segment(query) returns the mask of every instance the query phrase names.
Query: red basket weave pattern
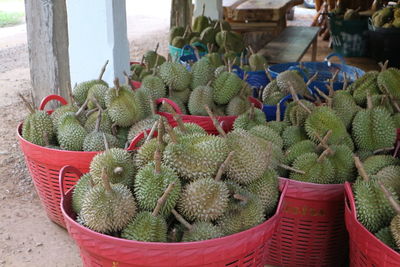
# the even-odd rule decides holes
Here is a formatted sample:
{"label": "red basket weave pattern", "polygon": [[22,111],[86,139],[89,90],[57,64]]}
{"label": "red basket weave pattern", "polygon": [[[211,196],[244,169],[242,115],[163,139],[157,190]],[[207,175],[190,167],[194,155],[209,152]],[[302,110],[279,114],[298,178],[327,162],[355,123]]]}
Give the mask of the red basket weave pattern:
{"label": "red basket weave pattern", "polygon": [[[182,114],[181,110],[177,104],[171,100],[167,98],[161,98],[156,100],[157,105],[162,103],[165,101],[173,107],[177,114],[181,114],[182,120],[184,123],[188,123],[188,122],[197,124],[207,131],[208,133],[216,135],[219,133],[214,126],[212,121],[210,117],[206,116],[202,116],[188,115]],[[238,116],[216,116],[217,120],[221,123],[221,125],[225,132],[228,132],[232,130],[234,121]],[[177,123],[171,113],[163,112],[156,112],[158,114],[165,117],[170,125],[173,127],[177,126]],[[262,108],[262,104],[256,99],[251,97],[249,99],[250,103],[254,103],[256,108]]]}
{"label": "red basket weave pattern", "polygon": [[350,183],[346,183],[345,186],[346,199],[345,203],[345,221],[347,230],[349,234],[350,254],[350,266],[359,267],[391,267],[400,266],[400,254],[389,247],[381,241],[364,227],[357,219],[354,197]]}
{"label": "red basket weave pattern", "polygon": [[343,204],[344,189],[343,185],[326,185],[301,182],[282,178],[280,183],[287,182],[287,191],[282,200],[282,216],[278,224],[277,229],[268,245],[267,263],[272,265],[287,266],[340,266],[346,255],[347,249],[347,235],[344,223]]}
{"label": "red basket weave pattern", "polygon": [[[122,267],[155,266],[159,267],[172,266],[264,266],[267,251],[265,247],[266,243],[273,233],[280,215],[281,201],[279,202],[276,214],[264,223],[243,232],[220,238],[204,241],[184,243],[169,243],[141,242],[117,238],[95,232],[79,224],[74,220],[76,216],[72,210],[71,204],[72,196],[72,190],[69,190],[63,198],[61,202],[61,207],[70,236],[75,240],[80,249],[83,262],[85,267],[102,266],[117,266]],[[78,177],[80,174],[78,170],[70,166],[66,166],[60,173],[60,185],[63,186],[64,173],[75,172]],[[284,187],[282,195],[285,194],[286,187]],[[65,192],[63,188],[59,190]]]}

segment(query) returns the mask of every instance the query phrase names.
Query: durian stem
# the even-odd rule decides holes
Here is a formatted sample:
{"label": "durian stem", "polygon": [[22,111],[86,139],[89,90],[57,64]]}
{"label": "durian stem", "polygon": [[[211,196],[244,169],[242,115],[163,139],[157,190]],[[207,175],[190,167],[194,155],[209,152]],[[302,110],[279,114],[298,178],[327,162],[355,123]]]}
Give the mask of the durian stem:
{"label": "durian stem", "polygon": [[158,132],[157,139],[158,145],[160,148],[160,150],[162,146],[163,148],[164,142],[164,138],[163,140],[165,130],[164,125],[164,123],[162,117],[160,117],[158,121]]}
{"label": "durian stem", "polygon": [[143,54],[140,62],[140,65],[143,65],[144,61],[144,56]]}
{"label": "durian stem", "polygon": [[220,29],[221,33],[223,30],[223,28],[222,21],[219,21]]}
{"label": "durian stem", "polygon": [[111,128],[113,135],[115,135],[116,137],[117,133],[117,126],[119,126],[115,123],[113,123]]}
{"label": "durian stem", "polygon": [[252,55],[256,54],[255,53],[251,46],[249,44],[248,48],[251,54]]}
{"label": "durian stem", "polygon": [[290,83],[292,82],[288,82],[289,84],[289,89],[291,93],[293,100],[301,107],[307,112],[310,114],[312,113],[310,109],[303,104],[299,99],[292,84]]}
{"label": "durian stem", "polygon": [[95,126],[95,130],[93,131],[98,132],[99,132],[100,126],[102,116],[102,112],[100,109],[98,112],[98,117],[97,115]]}
{"label": "durian stem", "polygon": [[314,81],[315,81],[319,73],[317,72],[307,81],[306,85],[308,86]]}
{"label": "durian stem", "polygon": [[203,3],[202,10],[202,16],[204,16],[205,12],[205,3]]}
{"label": "durian stem", "polygon": [[392,151],[392,150],[396,148],[392,146],[393,147],[389,147],[378,149],[374,151],[373,152],[374,155],[381,153]]}
{"label": "durian stem", "polygon": [[119,79],[117,78],[116,78],[114,79],[114,83],[116,91],[116,96],[119,97],[119,93],[120,87]]}
{"label": "durian stem", "polygon": [[321,163],[328,155],[332,153],[332,150],[329,148],[328,148],[324,150],[321,154],[317,160],[317,163]]}
{"label": "durian stem", "polygon": [[348,74],[344,73],[344,79],[342,89],[343,91],[347,89],[348,84],[348,80],[347,75]]}
{"label": "durian stem", "polygon": [[332,130],[329,130],[323,138],[318,134],[317,133],[315,134],[320,143],[319,145],[318,143],[318,147],[322,147],[326,149],[328,149],[329,148],[328,141],[331,136],[333,132]]}
{"label": "durian stem", "polygon": [[[68,90],[68,94],[69,102],[71,105],[75,102],[75,100],[73,96],[73,94],[72,89],[69,85],[67,89]],[[77,84],[76,82],[74,88],[78,85]]]}
{"label": "durian stem", "polygon": [[249,120],[254,120],[255,114],[255,110],[254,112],[255,107],[253,102],[251,105],[250,111],[248,116]]}
{"label": "durian stem", "polygon": [[332,107],[332,98],[327,95],[317,87],[315,85],[314,89],[318,92],[318,94],[322,96],[323,100],[324,98],[325,100],[326,101],[328,106],[331,107]]}
{"label": "durian stem", "polygon": [[100,72],[98,80],[101,80],[105,72],[107,66],[109,62],[109,60],[107,60],[103,66]]}
{"label": "durian stem", "polygon": [[264,68],[266,75],[270,82],[272,82],[274,80],[271,75],[268,69],[269,67],[269,65],[268,64],[264,64]]}
{"label": "durian stem", "polygon": [[155,174],[160,174],[161,172],[161,152],[159,147],[157,147],[155,153],[154,153],[155,169]]}
{"label": "durian stem", "polygon": [[148,99],[151,111],[151,113],[153,116],[156,115],[156,107],[155,103],[151,97],[150,95],[148,98]]}
{"label": "durian stem", "polygon": [[92,109],[85,113],[85,117],[87,118],[92,114],[100,110],[98,109],[100,108],[95,107],[97,108]]}
{"label": "durian stem", "polygon": [[123,71],[123,75],[124,75],[126,79],[126,83],[130,86],[131,84],[131,80],[129,76],[126,72],[127,71]]}
{"label": "durian stem", "polygon": [[157,216],[162,207],[165,203],[167,199],[168,196],[173,189],[174,185],[175,187],[175,182],[172,182],[172,183],[168,185],[167,189],[166,189],[161,197],[157,200],[157,204],[155,208],[152,213],[152,216]]}
{"label": "durian stem", "polygon": [[172,128],[169,124],[170,123],[166,123],[165,126],[166,129],[171,139],[171,142],[175,144],[178,144],[178,141],[176,136],[175,133]]}
{"label": "durian stem", "polygon": [[154,123],[148,135],[147,135],[147,131],[143,131],[145,132],[147,136],[146,136],[145,143],[146,143],[152,139],[154,135],[154,133],[157,127],[158,123],[157,121],[155,122]]}
{"label": "durian stem", "polygon": [[287,170],[297,173],[302,174],[304,175],[305,173],[304,171],[297,169],[294,168],[284,164],[279,164],[279,168],[280,167]]}
{"label": "durian stem", "polygon": [[193,227],[190,223],[185,220],[175,209],[172,209],[171,211],[172,213],[179,222],[183,225],[189,230],[191,230]]}
{"label": "durian stem", "polygon": [[[249,74],[248,75],[247,71],[244,71],[243,81],[247,81]],[[245,82],[243,88],[245,88],[246,87],[246,83]]]}
{"label": "durian stem", "polygon": [[336,70],[331,79],[330,80],[330,85],[332,88],[333,90],[334,84],[334,83],[336,80],[338,76],[339,72],[339,70]]}
{"label": "durian stem", "polygon": [[244,52],[242,52],[240,56],[240,68],[243,69],[244,63]]}
{"label": "durian stem", "polygon": [[387,59],[384,63],[380,62],[378,64],[381,68],[381,72],[386,70],[388,65],[388,61],[389,62]]}
{"label": "durian stem", "polygon": [[241,201],[246,202],[248,201],[248,198],[240,194],[236,193],[234,195],[233,193],[233,198]]}
{"label": "durian stem", "polygon": [[96,106],[98,110],[105,111],[103,109],[96,98],[95,97],[91,97],[90,101],[92,101]]}
{"label": "durian stem", "polygon": [[187,34],[189,34],[189,26],[190,25],[186,26],[185,31],[183,37],[185,40],[187,38]]}
{"label": "durian stem", "polygon": [[382,182],[382,181],[379,180],[377,181],[381,188],[383,192],[398,215],[400,215],[400,205],[395,199],[393,196],[393,194],[386,188]]}
{"label": "durian stem", "polygon": [[208,106],[209,105],[205,105],[205,109],[207,112],[212,121],[214,126],[222,137],[226,137],[227,135],[226,133],[221,126],[219,122]]}
{"label": "durian stem", "polygon": [[372,98],[369,92],[367,92],[367,109],[372,109],[373,107]]}
{"label": "durian stem", "polygon": [[173,116],[173,117],[177,122],[178,126],[182,132],[187,132],[187,130],[183,122],[181,115],[176,113],[176,112],[170,104],[164,101],[163,102],[162,104],[165,105],[165,106]]}
{"label": "durian stem", "polygon": [[77,117],[81,115],[82,113],[86,108],[88,104],[89,100],[90,99],[86,99],[85,101],[79,109],[75,114],[75,117]]}
{"label": "durian stem", "polygon": [[147,140],[148,138],[148,134],[146,130],[143,130],[144,139]]}
{"label": "durian stem", "polygon": [[109,179],[106,173],[105,168],[102,169],[101,177],[105,188],[107,192],[112,193],[113,193],[113,191],[111,187]]}
{"label": "durian stem", "polygon": [[216,175],[215,179],[216,181],[220,181],[223,173],[224,173],[225,170],[230,161],[235,153],[234,151],[231,151],[228,155],[224,162],[221,164]]}
{"label": "durian stem", "polygon": [[18,93],[18,95],[22,100],[24,103],[24,104],[29,111],[30,113],[34,113],[35,111],[33,107],[32,106],[21,93]]}
{"label": "durian stem", "polygon": [[159,41],[156,45],[156,47],[154,51],[156,54],[159,48]]}
{"label": "durian stem", "polygon": [[33,95],[33,90],[30,90],[30,94],[32,106],[34,110],[37,110],[37,108],[35,104],[34,93]]}
{"label": "durian stem", "polygon": [[121,175],[124,169],[123,168],[123,167],[116,167],[113,172],[113,173],[119,175],[120,173]]}
{"label": "durian stem", "polygon": [[109,148],[109,146],[105,133],[102,133],[104,143],[105,147],[105,150],[108,150]]}
{"label": "durian stem", "polygon": [[279,102],[276,106],[276,121],[279,122],[281,121],[281,108]]}
{"label": "durian stem", "polygon": [[370,179],[361,161],[358,156],[353,156],[353,157],[355,164],[356,167],[360,175],[365,181],[369,181]]}
{"label": "durian stem", "polygon": [[390,98],[391,101],[393,106],[396,110],[398,112],[400,112],[400,107],[398,103],[394,99]]}

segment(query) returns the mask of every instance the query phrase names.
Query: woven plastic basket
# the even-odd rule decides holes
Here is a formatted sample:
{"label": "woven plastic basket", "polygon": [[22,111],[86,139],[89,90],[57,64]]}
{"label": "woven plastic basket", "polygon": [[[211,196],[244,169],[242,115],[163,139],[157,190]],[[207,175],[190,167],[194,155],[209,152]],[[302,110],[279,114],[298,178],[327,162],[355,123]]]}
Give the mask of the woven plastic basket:
{"label": "woven plastic basket", "polygon": [[[75,241],[80,249],[81,256],[84,266],[89,267],[104,267],[108,266],[131,267],[162,267],[205,266],[209,267],[226,266],[264,266],[267,251],[266,244],[271,237],[276,227],[282,205],[280,198],[276,214],[265,222],[248,230],[228,236],[220,238],[195,242],[166,243],[133,241],[114,237],[95,232],[79,224],[75,221],[76,215],[73,211],[71,206],[72,196],[72,190],[69,190],[63,197],[61,201],[61,207],[69,234]],[[80,177],[81,173],[76,168],[69,166],[65,166],[60,173],[60,192],[64,192],[64,173],[73,173],[76,178]],[[284,185],[282,195],[285,194],[286,187]]]}
{"label": "woven plastic basket", "polygon": [[345,186],[346,199],[345,204],[345,221],[347,230],[349,234],[350,254],[350,266],[359,267],[391,267],[400,266],[400,254],[389,247],[381,241],[364,227],[357,219],[356,209],[354,197],[350,183],[346,183]]}
{"label": "woven plastic basket", "polygon": [[267,263],[272,265],[296,267],[315,266],[342,266],[346,256],[347,250],[347,234],[344,223],[344,184],[317,184],[301,182],[282,178],[280,178],[282,187],[286,182],[287,190],[282,201],[282,215],[275,233],[267,246],[268,251],[267,256]]}
{"label": "woven plastic basket", "polygon": [[[298,62],[286,63],[278,64],[270,66],[268,70],[273,78],[277,77],[279,73],[290,69],[299,70],[307,80],[313,76],[317,71],[318,73],[317,78],[308,86],[312,89],[315,87],[328,94],[328,88],[325,86],[329,84],[327,80],[332,78],[335,72],[338,71],[337,80],[333,84],[334,90],[338,90],[343,88],[344,75],[346,75],[349,85],[357,79],[357,78],[362,76],[366,72],[356,67],[347,65],[344,59],[340,54],[332,53],[325,58],[324,62]],[[341,60],[341,64],[332,63],[328,60],[335,56]]]}
{"label": "woven plastic basket", "polygon": [[202,57],[208,53],[207,47],[204,44],[196,42],[191,45],[186,45],[181,48],[178,48],[171,45],[169,45],[169,52],[171,56],[173,62],[179,62],[181,57],[185,56],[189,56],[187,60],[191,59],[196,58],[194,54],[194,50],[193,46],[196,47],[203,49],[206,52],[199,52],[199,56]]}
{"label": "woven plastic basket", "polygon": [[[214,126],[212,121],[210,117],[206,116],[202,116],[188,115],[182,114],[182,112],[177,104],[171,100],[167,98],[160,98],[156,100],[156,105],[161,104],[165,101],[173,107],[177,114],[181,114],[182,121],[186,123],[188,122],[197,124],[207,131],[208,133],[217,135],[219,133]],[[237,116],[216,116],[222,127],[224,131],[228,132],[232,130],[233,124]],[[158,114],[165,117],[170,125],[173,127],[177,126],[177,123],[173,117],[172,113],[164,112],[156,112]],[[250,102],[255,104],[255,107],[261,109],[262,105],[257,99],[250,97],[249,100]]]}

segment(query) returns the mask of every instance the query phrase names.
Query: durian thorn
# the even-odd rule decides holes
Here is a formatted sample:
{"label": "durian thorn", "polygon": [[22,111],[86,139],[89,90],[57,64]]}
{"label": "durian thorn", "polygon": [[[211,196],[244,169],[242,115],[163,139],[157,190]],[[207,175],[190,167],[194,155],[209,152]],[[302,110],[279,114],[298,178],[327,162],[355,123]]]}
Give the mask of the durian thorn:
{"label": "durian thorn", "polygon": [[179,128],[182,132],[187,132],[187,130],[183,122],[181,115],[176,113],[176,112],[172,106],[168,103],[164,101],[161,103],[165,106],[173,116],[173,117],[177,123],[177,124]]}
{"label": "durian thorn", "polygon": [[124,170],[123,167],[117,166],[119,167],[114,168],[113,173],[118,175],[123,173]]}
{"label": "durian thorn", "polygon": [[109,179],[106,173],[106,168],[103,168],[101,174],[101,178],[103,182],[105,188],[107,192],[112,193],[113,193],[113,191],[111,187]]}
{"label": "durian thorn", "polygon": [[98,80],[101,80],[106,70],[106,68],[109,62],[109,60],[106,60],[106,61],[101,70],[99,75]]}
{"label": "durian thorn", "polygon": [[171,142],[175,144],[178,144],[178,140],[175,133],[169,123],[167,123],[166,122],[165,127],[171,139]]}
{"label": "durian thorn", "polygon": [[279,102],[276,106],[276,121],[279,122],[281,121],[281,109],[280,104]]}
{"label": "durian thorn", "polygon": [[373,107],[372,98],[368,90],[367,95],[367,109],[372,109]]}
{"label": "durian thorn", "polygon": [[155,150],[154,155],[155,169],[154,173],[157,175],[161,173],[161,153],[159,145],[156,149],[156,152]]}
{"label": "durian thorn", "polygon": [[99,132],[101,120],[102,118],[102,110],[99,110],[98,113],[96,120],[95,127],[94,131],[97,132]]}
{"label": "durian thorn", "polygon": [[43,135],[43,139],[45,143],[45,146],[49,147],[48,146],[50,145],[47,132],[43,132],[42,137]]}
{"label": "durian thorn", "polygon": [[255,53],[252,47],[249,45],[248,48],[251,54],[252,55],[256,54]]}
{"label": "durian thorn", "polygon": [[204,107],[212,121],[214,126],[222,137],[226,137],[227,135],[226,133],[221,126],[219,122],[216,118],[212,111],[211,110],[208,106],[209,105],[205,105]]}
{"label": "durian thorn", "polygon": [[129,76],[125,70],[123,71],[123,75],[124,75],[126,79],[126,83],[131,86],[131,80]]}
{"label": "durian thorn", "polygon": [[344,77],[342,89],[343,91],[347,89],[348,85],[348,80],[347,75],[348,74],[344,73]]}
{"label": "durian thorn", "polygon": [[328,148],[324,150],[318,158],[317,161],[317,163],[321,163],[328,155],[332,154],[332,150],[329,148]]}
{"label": "durian thorn", "polygon": [[231,151],[228,155],[224,162],[221,164],[215,177],[216,182],[217,181],[220,181],[223,173],[224,173],[225,170],[230,161],[235,153],[234,151]]}
{"label": "durian thorn", "polygon": [[79,109],[75,114],[75,117],[77,117],[81,115],[82,113],[86,108],[88,104],[89,100],[90,99],[86,99],[85,101]]}
{"label": "durian thorn", "polygon": [[164,123],[162,117],[160,117],[158,121],[158,134],[157,136],[158,146],[162,147],[164,144],[164,138],[163,140],[165,130]]}
{"label": "durian thorn", "polygon": [[248,198],[247,197],[237,193],[235,193],[234,195],[233,193],[233,198],[241,201],[246,203],[248,200]]}
{"label": "durian thorn", "polygon": [[388,200],[393,208],[396,212],[399,216],[400,214],[400,205],[395,199],[392,193],[386,188],[382,182],[383,181],[377,180],[377,183],[380,185],[381,189]]}
{"label": "durian thorn", "polygon": [[104,132],[102,133],[105,149],[105,150],[109,150],[109,146],[105,133]]}
{"label": "durian thorn", "polygon": [[91,175],[89,175],[89,180],[88,178],[90,186],[93,187],[96,185],[93,180]]}
{"label": "durian thorn", "polygon": [[119,79],[117,78],[116,78],[114,79],[114,83],[116,91],[116,96],[119,97],[119,93],[120,87]]}
{"label": "durian thorn", "polygon": [[159,48],[159,41],[156,45],[156,47],[154,51],[156,54]]}
{"label": "durian thorn", "polygon": [[356,167],[360,175],[365,181],[369,181],[370,179],[361,161],[358,156],[353,156],[353,157],[355,164]]}
{"label": "durian thorn", "polygon": [[270,82],[272,82],[274,80],[271,75],[268,69],[269,69],[269,65],[266,63],[265,65],[264,63],[264,68],[266,75]]}
{"label": "durian thorn", "polygon": [[279,164],[279,168],[280,167],[287,170],[297,173],[302,174],[304,175],[305,173],[304,171],[300,170],[284,164]]}
{"label": "durian thorn", "polygon": [[117,134],[117,126],[119,126],[115,123],[113,123],[111,129],[114,136],[118,135]]}
{"label": "durian thorn", "polygon": [[332,108],[332,98],[327,95],[317,87],[315,85],[314,89],[319,93],[317,94],[321,95],[324,100],[325,98],[325,100],[330,108],[331,106]]}
{"label": "durian thorn", "polygon": [[189,230],[191,230],[193,227],[190,223],[185,220],[174,208],[173,210],[172,208],[171,213],[174,215],[177,220],[178,221],[183,225]]}
{"label": "durian thorn", "polygon": [[161,197],[157,200],[157,203],[155,208],[152,213],[152,216],[157,216],[159,213],[161,209],[165,203],[168,197],[168,196],[173,189],[175,185],[175,182],[173,182],[168,185],[168,186]]}
{"label": "durian thorn", "polygon": [[203,3],[202,10],[202,16],[204,16],[205,12],[205,3]]}
{"label": "durian thorn", "polygon": [[313,82],[315,81],[318,76],[319,73],[317,72],[307,81],[306,86],[308,86]]}
{"label": "durian thorn", "polygon": [[22,100],[27,109],[28,109],[30,113],[34,113],[35,111],[33,107],[32,106],[21,93],[18,93],[18,95]]}
{"label": "durian thorn", "polygon": [[395,147],[393,146],[391,147],[387,147],[379,149],[378,149],[374,151],[373,152],[374,155],[381,153],[389,152],[395,149]]}

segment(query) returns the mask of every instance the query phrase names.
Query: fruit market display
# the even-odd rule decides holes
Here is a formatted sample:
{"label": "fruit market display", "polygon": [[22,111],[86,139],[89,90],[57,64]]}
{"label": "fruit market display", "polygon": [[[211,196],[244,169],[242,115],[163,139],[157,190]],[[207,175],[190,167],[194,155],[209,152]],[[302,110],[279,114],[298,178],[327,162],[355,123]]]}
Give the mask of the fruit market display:
{"label": "fruit market display", "polygon": [[377,27],[388,28],[400,28],[400,5],[395,5],[397,6],[388,6],[375,12],[372,16],[372,20],[373,26]]}

